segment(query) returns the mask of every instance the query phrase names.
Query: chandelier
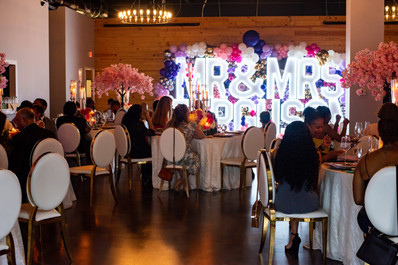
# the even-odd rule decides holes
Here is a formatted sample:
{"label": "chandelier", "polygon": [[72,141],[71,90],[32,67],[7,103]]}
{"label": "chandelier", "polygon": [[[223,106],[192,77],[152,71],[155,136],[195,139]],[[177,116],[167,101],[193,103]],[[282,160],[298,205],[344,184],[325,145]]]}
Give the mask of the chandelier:
{"label": "chandelier", "polygon": [[[135,24],[162,24],[169,23],[172,17],[172,13],[166,10],[166,0],[162,0],[161,5],[156,5],[155,0],[153,0],[152,4],[148,7],[144,9],[142,8],[139,0],[138,3],[138,8],[132,8],[128,10],[124,10],[119,12],[118,17],[122,23]],[[134,7],[134,2],[132,6]]]}
{"label": "chandelier", "polygon": [[398,6],[394,0],[393,3],[387,4],[385,5],[384,18],[385,21],[398,21]]}

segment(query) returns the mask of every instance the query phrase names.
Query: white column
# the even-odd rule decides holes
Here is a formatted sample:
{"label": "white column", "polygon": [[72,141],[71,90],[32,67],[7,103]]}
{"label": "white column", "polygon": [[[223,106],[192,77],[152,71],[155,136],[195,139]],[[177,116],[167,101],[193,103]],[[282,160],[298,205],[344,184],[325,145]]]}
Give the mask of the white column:
{"label": "white column", "polygon": [[[384,0],[347,0],[346,5],[346,43],[347,65],[353,60],[357,52],[367,48],[371,50],[376,50],[379,44],[384,41]],[[366,96],[357,96],[356,93],[357,86],[352,86],[350,92],[350,97],[346,99],[350,104],[349,113],[348,113],[351,123],[350,132],[353,132],[355,121],[363,121],[368,120],[372,122],[379,121],[376,114],[382,103],[382,101],[376,102],[368,89]]]}

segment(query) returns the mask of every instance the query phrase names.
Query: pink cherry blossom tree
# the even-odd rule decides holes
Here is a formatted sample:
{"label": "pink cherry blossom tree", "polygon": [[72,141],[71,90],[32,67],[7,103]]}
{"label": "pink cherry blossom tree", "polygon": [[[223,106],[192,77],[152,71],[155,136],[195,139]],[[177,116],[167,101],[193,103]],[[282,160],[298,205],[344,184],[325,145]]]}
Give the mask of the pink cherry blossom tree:
{"label": "pink cherry blossom tree", "polygon": [[121,96],[122,102],[122,107],[124,104],[123,100],[127,92],[133,93],[137,93],[141,95],[141,99],[145,99],[145,93],[150,94],[148,95],[153,96],[153,83],[152,85],[153,78],[150,77],[142,73],[138,73],[137,69],[128,64],[118,63],[120,64],[112,64],[111,66],[104,68],[101,74],[97,74],[95,78],[92,86],[96,89],[96,94],[100,97],[104,94],[108,96],[109,91],[115,91]]}
{"label": "pink cherry blossom tree", "polygon": [[[358,95],[363,95],[365,88],[369,89],[372,95],[375,99],[377,101],[381,100],[385,95],[390,96],[390,81],[398,76],[398,48],[397,44],[391,41],[390,43],[380,43],[378,49],[375,51],[370,51],[369,49],[365,49],[357,53],[353,62],[351,62],[343,73],[342,85],[344,88],[348,88],[355,84],[359,85],[360,87],[357,92]],[[386,101],[387,96],[384,100]]]}

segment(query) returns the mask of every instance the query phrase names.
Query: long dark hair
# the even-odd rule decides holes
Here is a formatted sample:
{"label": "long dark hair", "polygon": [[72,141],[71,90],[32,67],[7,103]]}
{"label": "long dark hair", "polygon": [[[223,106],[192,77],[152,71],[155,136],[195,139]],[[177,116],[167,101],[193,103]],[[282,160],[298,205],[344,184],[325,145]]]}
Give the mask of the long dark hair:
{"label": "long dark hair", "polygon": [[305,123],[299,121],[295,121],[288,125],[276,155],[275,162],[275,177],[280,183],[285,181],[290,185],[292,190],[299,191],[304,187],[307,191],[316,189],[318,181],[319,165],[320,163],[318,154],[313,142],[310,132]]}
{"label": "long dark hair", "polygon": [[141,118],[142,110],[142,106],[138,104],[134,104],[134,105],[130,107],[128,111],[124,116],[122,122],[123,124],[127,124],[127,123],[139,121]]}

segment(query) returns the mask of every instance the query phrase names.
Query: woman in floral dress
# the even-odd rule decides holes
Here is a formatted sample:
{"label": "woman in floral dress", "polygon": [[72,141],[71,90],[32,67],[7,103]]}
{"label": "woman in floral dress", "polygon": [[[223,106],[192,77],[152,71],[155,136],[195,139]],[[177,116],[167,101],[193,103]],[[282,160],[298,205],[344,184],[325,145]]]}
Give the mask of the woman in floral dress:
{"label": "woman in floral dress", "polygon": [[[192,122],[188,122],[189,112],[188,107],[184,104],[180,104],[176,106],[174,111],[173,118],[169,121],[168,127],[174,127],[180,130],[184,134],[187,146],[185,154],[183,158],[187,169],[188,175],[195,175],[200,168],[200,162],[198,154],[193,151],[192,146],[192,141],[195,137],[195,139],[202,139],[206,137],[201,129],[196,124]],[[182,183],[182,180],[178,180],[175,186],[176,190]]]}

